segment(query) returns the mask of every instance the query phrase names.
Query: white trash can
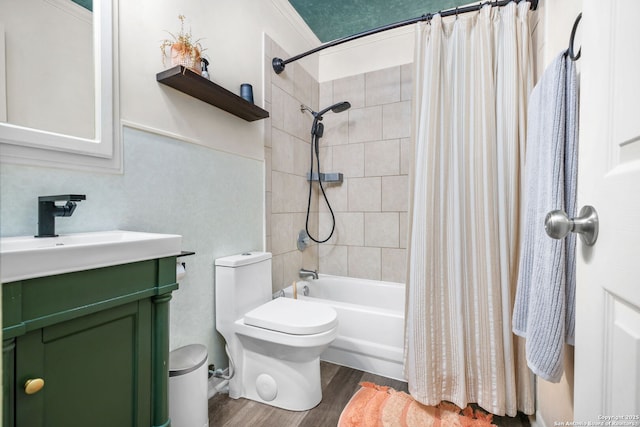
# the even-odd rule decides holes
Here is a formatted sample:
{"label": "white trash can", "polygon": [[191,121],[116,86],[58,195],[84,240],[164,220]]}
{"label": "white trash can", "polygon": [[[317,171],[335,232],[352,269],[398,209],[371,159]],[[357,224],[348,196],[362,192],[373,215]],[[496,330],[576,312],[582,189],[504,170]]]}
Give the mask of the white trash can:
{"label": "white trash can", "polygon": [[208,359],[206,346],[199,344],[191,344],[171,351],[169,357],[169,414],[172,427],[208,427]]}

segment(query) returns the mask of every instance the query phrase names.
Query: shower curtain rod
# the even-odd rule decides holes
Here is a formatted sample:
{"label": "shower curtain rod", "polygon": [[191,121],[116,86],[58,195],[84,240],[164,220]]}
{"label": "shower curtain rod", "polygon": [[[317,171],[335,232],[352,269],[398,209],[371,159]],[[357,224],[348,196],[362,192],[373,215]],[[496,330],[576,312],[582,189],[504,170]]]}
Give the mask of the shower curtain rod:
{"label": "shower curtain rod", "polygon": [[280,74],[285,68],[286,64],[296,61],[316,52],[344,43],[364,37],[378,33],[423,21],[430,21],[434,15],[439,14],[443,17],[451,16],[480,10],[483,6],[488,5],[495,7],[502,7],[513,1],[517,3],[521,1],[527,1],[531,3],[531,10],[536,10],[538,4],[538,0],[500,0],[496,1],[489,1],[481,2],[477,5],[474,5],[442,11],[435,13],[423,14],[422,16],[405,20],[368,30],[328,42],[306,52],[297,55],[285,60],[274,56],[272,62],[272,66],[276,74]]}

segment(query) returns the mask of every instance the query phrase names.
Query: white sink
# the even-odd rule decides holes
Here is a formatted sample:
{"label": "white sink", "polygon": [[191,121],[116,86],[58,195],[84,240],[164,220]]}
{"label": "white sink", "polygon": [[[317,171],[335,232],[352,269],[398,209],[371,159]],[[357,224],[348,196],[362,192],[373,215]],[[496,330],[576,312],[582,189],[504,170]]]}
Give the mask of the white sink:
{"label": "white sink", "polygon": [[148,233],[115,230],[111,231],[82,233],[63,235],[56,237],[37,238],[30,236],[0,238],[0,282],[4,283],[38,277],[96,268],[169,256],[180,255],[183,238],[179,235]]}

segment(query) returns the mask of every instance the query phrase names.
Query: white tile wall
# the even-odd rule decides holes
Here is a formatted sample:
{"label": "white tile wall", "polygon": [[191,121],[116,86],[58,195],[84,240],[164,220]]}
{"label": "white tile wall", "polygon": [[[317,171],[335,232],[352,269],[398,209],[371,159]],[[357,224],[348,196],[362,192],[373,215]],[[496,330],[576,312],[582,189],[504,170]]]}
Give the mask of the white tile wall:
{"label": "white tile wall", "polygon": [[[332,188],[327,193],[336,214],[336,234],[327,245],[322,245],[319,252],[319,267],[321,272],[380,280],[405,282],[406,262],[408,194],[408,181],[412,152],[409,139],[411,132],[412,64],[399,66],[324,83],[319,86],[319,99],[337,101],[347,100],[353,105],[347,114],[327,115],[325,134],[330,130],[339,136],[331,138],[325,156],[331,156],[331,172],[342,172],[346,178],[343,184]],[[321,207],[320,222],[321,234],[330,232],[330,216],[326,208]],[[332,126],[341,126],[336,131]],[[320,142],[326,147],[327,141]]]}
{"label": "white tile wall", "polygon": [[333,147],[332,166],[332,170],[338,171],[343,173],[345,177],[364,177],[365,173],[365,144],[361,143],[356,144],[350,144],[337,146]]}
{"label": "white tile wall", "polygon": [[[332,103],[346,101],[350,102],[352,109],[359,109],[365,107],[365,76],[362,74],[339,79],[328,83],[333,84],[332,99],[331,97]],[[321,91],[325,89],[325,86],[322,86]]]}
{"label": "white tile wall", "polygon": [[349,276],[348,261],[348,246],[322,244],[319,249],[319,258],[321,262],[321,271],[340,276]]}
{"label": "white tile wall", "polygon": [[393,67],[366,73],[365,76],[365,105],[370,106],[381,105],[394,103],[401,100],[401,80],[400,76],[401,74],[400,67]]}
{"label": "white tile wall", "polygon": [[[309,188],[305,175],[308,171],[310,154],[310,130],[313,119],[310,114],[301,112],[301,104],[307,105],[317,111],[320,93],[318,84],[298,63],[290,64],[283,73],[276,75],[270,67],[271,55],[265,55],[265,87],[270,88],[264,92],[271,94],[271,102],[265,104],[271,115],[270,122],[265,128],[265,195],[266,236],[267,250],[273,253],[272,270],[272,282],[274,291],[289,285],[298,278],[299,268],[317,269],[318,258],[317,247],[315,244],[303,252],[298,251],[296,244],[299,231],[305,229],[307,200]],[[310,230],[313,234],[318,232],[318,193],[315,189],[312,194],[312,202],[310,220]],[[275,56],[290,57],[275,43],[266,36],[266,43]],[[344,124],[335,127],[331,134],[337,141],[342,127],[346,142],[347,124],[346,118]],[[331,99],[331,88],[327,87],[323,92]],[[325,148],[322,161],[326,160],[327,152]]]}
{"label": "white tile wall", "polygon": [[[347,178],[342,184],[324,185],[325,192],[334,212],[348,212],[348,193],[349,181]],[[319,212],[328,212],[328,208],[323,198],[319,202]],[[337,169],[331,168],[330,170],[339,170]]]}
{"label": "white tile wall", "polygon": [[365,176],[375,176],[398,175],[400,170],[400,140],[385,140],[367,143],[365,150]]}
{"label": "white tile wall", "polygon": [[[267,72],[266,83],[270,97],[266,105],[271,114],[270,122],[265,129],[266,203],[267,244],[273,255],[273,277],[274,291],[296,281],[299,268],[319,268],[320,272],[356,277],[404,282],[406,267],[408,180],[412,153],[409,140],[411,131],[412,63],[317,84],[300,66],[291,63],[281,75]],[[342,101],[351,102],[351,109],[342,113],[326,113],[323,118],[324,134],[320,141],[320,159],[323,172],[340,172],[344,174],[344,183],[324,185],[336,219],[336,230],[328,243],[313,246],[300,253],[295,246],[298,231],[304,228],[308,191],[306,176],[309,167],[311,114],[300,113],[300,104],[307,104],[316,111]],[[331,215],[315,184],[312,199],[311,230],[320,238],[325,239],[331,231]],[[268,40],[274,55],[281,50],[276,44]]]}
{"label": "white tile wall", "polygon": [[409,184],[407,175],[400,175],[396,176],[386,176],[381,178],[381,211],[389,211],[408,212],[408,184]]}
{"label": "white tile wall", "polygon": [[355,277],[377,280],[381,280],[381,248],[376,247],[348,246],[348,276]]}
{"label": "white tile wall", "polygon": [[349,180],[348,195],[348,205],[349,211],[377,212],[381,211],[381,177],[369,177],[367,178],[352,178]]}
{"label": "white tile wall", "polygon": [[[377,141],[382,139],[382,105],[378,106],[375,106],[349,110],[349,124],[348,128],[349,134],[349,143],[354,143],[372,141]],[[334,91],[334,98],[336,95]]]}
{"label": "white tile wall", "polygon": [[406,279],[406,254],[404,249],[386,248],[381,248],[381,279],[385,281],[400,282],[404,283]]}
{"label": "white tile wall", "polygon": [[411,132],[411,101],[396,102],[398,103],[386,104],[383,107],[383,139],[387,139],[409,137]]}
{"label": "white tile wall", "polygon": [[[349,114],[345,112],[337,114],[331,113],[325,114],[322,122],[324,126],[324,133],[320,145],[323,147],[346,144],[348,143],[349,121]],[[322,104],[323,109],[328,107],[334,103]],[[310,128],[307,131],[307,139],[310,139]]]}
{"label": "white tile wall", "polygon": [[365,246],[372,247],[378,247],[399,248],[399,216],[397,212],[369,212],[365,214]]}

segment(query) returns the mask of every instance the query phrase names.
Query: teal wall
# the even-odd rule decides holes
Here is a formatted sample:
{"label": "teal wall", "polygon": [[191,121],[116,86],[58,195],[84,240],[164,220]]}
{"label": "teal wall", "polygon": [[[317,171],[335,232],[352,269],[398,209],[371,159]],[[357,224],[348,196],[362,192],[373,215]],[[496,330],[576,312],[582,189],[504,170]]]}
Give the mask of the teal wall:
{"label": "teal wall", "polygon": [[323,43],[386,25],[422,16],[424,14],[432,13],[470,4],[469,0],[361,0],[353,1],[333,0],[314,1],[302,0],[288,0],[315,34]]}
{"label": "teal wall", "polygon": [[195,256],[181,258],[187,265],[187,274],[174,294],[171,304],[171,349],[194,343],[204,344],[209,348],[210,362],[222,367],[227,366],[223,347],[214,327],[214,260],[218,257],[249,250],[263,250],[263,166],[262,162],[126,127],[123,134],[124,174],[116,175],[4,164],[0,164],[0,236],[34,235],[37,230],[37,195],[86,194],[88,200],[80,202],[72,217],[55,219],[58,234],[116,229],[179,234],[183,236],[183,249],[197,252]]}

